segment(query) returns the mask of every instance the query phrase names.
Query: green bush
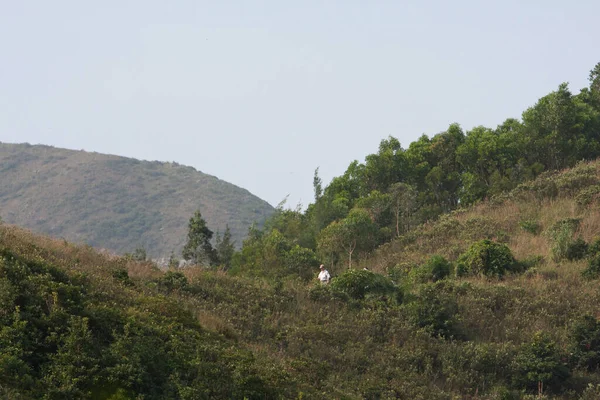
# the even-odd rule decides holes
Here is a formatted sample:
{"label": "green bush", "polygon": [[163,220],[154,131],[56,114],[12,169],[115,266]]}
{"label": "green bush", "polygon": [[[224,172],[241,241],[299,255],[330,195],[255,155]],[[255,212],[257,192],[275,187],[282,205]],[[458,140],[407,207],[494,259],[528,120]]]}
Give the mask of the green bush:
{"label": "green bush", "polygon": [[128,274],[128,271],[124,268],[116,268],[112,273],[113,278],[121,283],[126,286],[132,286],[134,285]]}
{"label": "green bush", "polygon": [[457,324],[458,304],[453,293],[453,287],[449,285],[447,281],[440,281],[440,282],[425,284],[420,287],[415,299],[406,305],[406,307],[410,321],[416,326],[424,329],[432,335],[444,338],[457,337],[461,336]]}
{"label": "green bush", "polygon": [[338,300],[347,301],[350,297],[345,293],[340,291],[336,291],[332,290],[331,285],[324,285],[320,283],[317,283],[309,289],[309,298],[313,301],[323,303],[329,302],[333,300]]}
{"label": "green bush", "polygon": [[587,254],[588,256],[592,257],[598,254],[600,254],[600,237],[597,237],[589,244]]}
{"label": "green bush", "polygon": [[581,190],[575,197],[575,200],[578,205],[584,207],[588,206],[595,201],[597,201],[600,193],[600,185],[594,185]]}
{"label": "green bush", "polygon": [[529,219],[527,220],[522,220],[519,224],[519,225],[523,230],[532,234],[535,235],[539,234],[541,228],[539,222],[536,220]]}
{"label": "green bush", "polygon": [[295,245],[284,255],[285,264],[289,272],[297,275],[305,280],[309,280],[314,277],[315,273],[319,264],[315,254],[312,250]]}
{"label": "green bush", "polygon": [[599,256],[598,254],[591,257],[588,262],[588,265],[585,270],[582,271],[582,276],[586,279],[590,280],[593,279],[597,279],[600,275],[600,254]]}
{"label": "green bush", "polygon": [[401,302],[402,296],[402,291],[388,278],[382,275],[366,270],[359,270],[351,269],[332,279],[330,286],[333,291],[341,292],[356,300],[361,300],[366,297],[383,296],[393,296],[397,301]]}
{"label": "green bush", "polygon": [[170,292],[175,290],[179,290],[186,289],[188,285],[188,281],[184,274],[180,272],[168,271],[161,277],[157,281],[158,287],[166,292]]}
{"label": "green bush", "polygon": [[600,398],[600,384],[595,385],[591,383],[589,383],[587,387],[582,394],[582,396],[578,399],[581,400],[596,400]]}
{"label": "green bush", "polygon": [[513,362],[513,384],[519,389],[524,389],[531,392],[537,392],[539,387],[539,383],[544,384],[544,390],[550,389],[554,391],[560,388],[571,375],[570,370],[563,360],[556,343],[544,332],[537,332],[534,336],[531,342],[522,345],[519,353],[515,358]]}
{"label": "green bush", "polygon": [[572,238],[580,223],[580,219],[568,218],[557,222],[547,230],[546,235],[549,239],[551,243],[551,248],[552,256],[554,261],[559,261],[567,257],[567,251],[573,240]]}
{"label": "green bush", "polygon": [[585,258],[587,254],[588,250],[588,245],[582,238],[578,238],[575,240],[570,242],[567,246],[565,253],[565,258],[570,261],[579,260]]}
{"label": "green bush", "polygon": [[583,368],[589,371],[597,370],[600,366],[600,322],[595,318],[589,315],[586,315],[577,320],[574,325],[570,336],[572,341],[571,350],[572,364],[578,368]]}
{"label": "green bush", "polygon": [[429,281],[434,282],[446,278],[450,273],[451,267],[451,263],[442,256],[438,255],[434,255],[423,265],[412,269],[409,274],[412,281],[418,283],[424,283]]}
{"label": "green bush", "polygon": [[465,275],[477,275],[481,274],[490,277],[501,277],[507,272],[513,271],[516,266],[516,262],[509,248],[504,244],[497,243],[487,239],[485,239],[473,244],[466,252],[461,255],[457,261],[457,268],[456,272],[458,276]]}
{"label": "green bush", "polygon": [[528,257],[526,259],[518,261],[517,264],[519,270],[523,271],[527,271],[533,268],[536,268],[544,264],[545,261],[543,256],[539,255],[536,255]]}

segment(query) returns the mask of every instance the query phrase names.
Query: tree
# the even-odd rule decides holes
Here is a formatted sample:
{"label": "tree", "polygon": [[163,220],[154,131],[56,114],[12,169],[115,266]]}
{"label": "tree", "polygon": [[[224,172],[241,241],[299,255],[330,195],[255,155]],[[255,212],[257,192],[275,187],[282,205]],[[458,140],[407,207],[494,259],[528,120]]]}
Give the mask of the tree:
{"label": "tree", "polygon": [[313,183],[315,202],[317,202],[321,197],[323,193],[322,185],[322,181],[318,174],[319,168],[317,167],[314,172]]}
{"label": "tree", "polygon": [[597,101],[597,105],[600,105],[600,62],[590,71],[589,79],[590,85],[590,90],[594,99]]}
{"label": "tree", "polygon": [[372,221],[368,211],[361,209],[353,209],[346,218],[333,222],[320,232],[318,243],[319,250],[324,254],[337,255],[345,252],[348,256],[348,268],[352,268],[352,257],[355,252],[362,253],[372,250],[377,243],[377,238],[378,226]]}
{"label": "tree", "polygon": [[175,257],[175,253],[172,251],[169,258],[168,262],[168,266],[171,270],[172,269],[179,267],[179,260]]}
{"label": "tree", "polygon": [[[411,226],[413,215],[416,210],[416,193],[413,187],[404,183],[396,183],[391,186],[389,190],[392,211],[394,216],[396,236],[400,236],[402,232],[409,230]],[[404,224],[400,224],[402,220]]]}
{"label": "tree", "polygon": [[147,253],[145,249],[146,248],[140,247],[138,249],[137,247],[132,255],[132,259],[136,261],[142,262],[147,260]]}
{"label": "tree", "polygon": [[188,225],[188,240],[182,251],[182,255],[185,260],[190,261],[195,264],[214,265],[218,263],[217,255],[210,242],[214,233],[207,227],[206,223],[198,209],[194,214],[190,219]]}
{"label": "tree", "polygon": [[222,239],[218,233],[216,239],[216,251],[220,262],[226,269],[230,268],[233,255],[235,251],[235,243],[231,238],[231,234],[230,229],[227,224]]}

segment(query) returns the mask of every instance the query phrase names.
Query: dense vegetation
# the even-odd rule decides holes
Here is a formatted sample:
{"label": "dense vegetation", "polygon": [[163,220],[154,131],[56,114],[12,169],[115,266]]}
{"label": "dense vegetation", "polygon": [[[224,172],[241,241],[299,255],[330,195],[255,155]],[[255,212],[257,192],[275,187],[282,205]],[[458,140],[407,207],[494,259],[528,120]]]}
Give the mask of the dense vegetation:
{"label": "dense vegetation", "polygon": [[[463,135],[457,125],[431,139],[423,138],[403,150],[391,139],[384,141],[378,154],[367,156],[365,164],[352,163],[349,171],[324,188],[315,173],[315,201],[306,211],[281,209],[260,228],[252,227],[241,249],[233,254],[229,267],[208,241],[213,235],[197,212],[188,222],[189,257],[202,266],[160,271],[150,262],[138,262],[129,257],[108,257],[63,241],[39,237],[11,226],[0,226],[0,396],[11,398],[93,398],[100,399],[165,398],[332,399],[595,399],[600,398],[600,160],[584,161],[597,157],[600,105],[600,64],[591,72],[590,87],[573,97],[564,85],[524,113],[523,122],[512,121],[512,129],[491,131],[475,140],[477,128]],[[314,283],[318,264],[325,259],[334,275],[330,285]],[[470,170],[459,156],[472,141],[483,147],[467,159],[479,166]],[[510,170],[493,161],[498,154],[518,156]]]}
{"label": "dense vegetation", "polygon": [[297,275],[271,275],[266,279],[233,274],[200,266],[161,272],[150,262],[137,262],[128,257],[110,257],[64,241],[37,236],[15,227],[0,224],[0,398],[178,399],[225,398],[453,399],[458,398],[505,399],[533,398],[572,399],[596,399],[600,394],[599,248],[600,197],[589,189],[600,184],[600,162],[580,163],[573,169],[536,179],[499,198],[443,216],[380,248],[369,260],[371,270],[353,269],[337,273],[329,286],[306,282],[318,269]]}
{"label": "dense vegetation", "polygon": [[[600,63],[590,73],[588,86],[574,96],[564,82],[557,90],[545,96],[523,113],[522,120],[508,119],[495,129],[479,126],[465,133],[458,124],[453,124],[445,131],[430,138],[424,135],[404,149],[396,138],[391,137],[381,142],[377,153],[366,156],[364,163],[352,162],[343,175],[335,178],[324,188],[316,170],[314,180],[315,202],[309,205],[306,211],[280,209],[276,216],[270,220],[264,230],[251,232],[235,267],[255,273],[262,257],[265,265],[271,265],[272,251],[267,255],[258,255],[256,248],[269,249],[274,246],[288,251],[296,245],[314,252],[318,258],[335,267],[343,265],[350,266],[357,261],[364,260],[378,247],[406,234],[417,226],[452,211],[507,192],[539,176],[573,166],[579,161],[596,159],[600,154]],[[276,262],[280,267],[279,274],[286,274],[291,268],[284,258]],[[273,274],[272,268],[258,268],[264,273]]]}
{"label": "dense vegetation", "polygon": [[0,143],[0,206],[2,218],[7,222],[79,243],[85,243],[120,254],[142,248],[146,249],[148,257],[168,257],[172,250],[179,255],[183,247],[188,219],[199,207],[211,229],[222,233],[229,224],[233,241],[240,245],[249,227],[254,223],[262,224],[274,211],[273,207],[245,190],[194,169],[173,163],[151,162],[82,151],[76,151],[36,145]]}

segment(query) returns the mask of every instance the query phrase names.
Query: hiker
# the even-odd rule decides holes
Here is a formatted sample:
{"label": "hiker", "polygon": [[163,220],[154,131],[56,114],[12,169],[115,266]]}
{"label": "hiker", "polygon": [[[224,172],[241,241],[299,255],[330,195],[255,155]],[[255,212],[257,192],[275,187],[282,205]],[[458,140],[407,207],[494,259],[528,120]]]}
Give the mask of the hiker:
{"label": "hiker", "polygon": [[320,267],[320,272],[318,276],[318,278],[322,285],[323,284],[328,284],[331,278],[330,274],[329,273],[325,268],[323,264],[321,264]]}

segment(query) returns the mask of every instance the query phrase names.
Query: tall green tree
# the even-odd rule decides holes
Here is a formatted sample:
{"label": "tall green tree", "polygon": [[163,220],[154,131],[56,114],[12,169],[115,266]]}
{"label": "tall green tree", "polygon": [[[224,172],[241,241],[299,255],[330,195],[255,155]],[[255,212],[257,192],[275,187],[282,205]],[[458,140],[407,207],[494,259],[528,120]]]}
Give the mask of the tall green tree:
{"label": "tall green tree", "polygon": [[188,225],[188,237],[187,242],[183,248],[182,255],[184,259],[198,265],[208,265],[212,266],[218,264],[218,257],[216,252],[212,246],[211,241],[213,233],[207,226],[206,221],[203,219],[200,211],[196,210],[194,214],[190,219]]}
{"label": "tall green tree", "polygon": [[222,237],[217,233],[216,242],[216,250],[219,261],[226,269],[230,268],[233,255],[235,251],[235,243],[232,239],[230,229],[227,224],[225,231]]}
{"label": "tall green tree", "polygon": [[346,218],[333,222],[319,233],[318,246],[319,250],[323,255],[338,258],[344,254],[348,257],[348,268],[352,268],[353,254],[361,255],[374,249],[378,242],[377,238],[378,228],[371,218],[368,211],[363,209],[353,209]]}
{"label": "tall green tree", "polygon": [[405,183],[397,183],[390,186],[389,192],[391,207],[394,219],[394,228],[396,236],[400,236],[404,232],[410,229],[414,220],[414,215],[417,209],[417,194],[413,187]]}

